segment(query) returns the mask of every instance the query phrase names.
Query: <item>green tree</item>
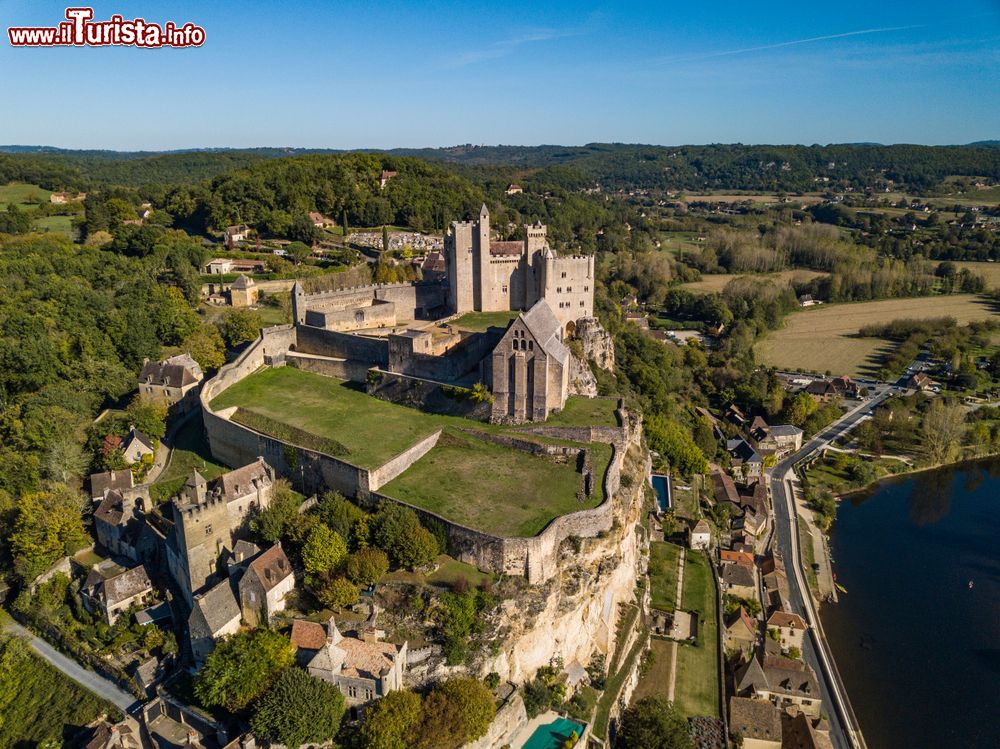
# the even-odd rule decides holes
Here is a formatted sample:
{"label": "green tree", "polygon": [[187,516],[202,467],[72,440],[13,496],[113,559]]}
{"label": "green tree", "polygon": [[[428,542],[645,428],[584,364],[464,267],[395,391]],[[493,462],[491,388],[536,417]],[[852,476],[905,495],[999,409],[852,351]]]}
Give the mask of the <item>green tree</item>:
{"label": "green tree", "polygon": [[383,225],[382,228],[382,248],[383,252],[388,253],[390,248],[389,235],[387,226]]}
{"label": "green tree", "polygon": [[282,538],[288,525],[297,514],[300,503],[300,496],[292,490],[288,482],[284,479],[277,481],[272,491],[272,499],[268,506],[250,520],[250,530],[261,539],[272,544]]}
{"label": "green tree", "polygon": [[396,690],[386,695],[366,711],[365,719],[358,731],[359,749],[411,749],[413,737],[420,722],[422,705],[420,696],[412,691]]}
{"label": "green tree", "polygon": [[346,608],[355,604],[359,599],[359,591],[357,586],[345,577],[339,576],[324,575],[315,579],[313,585],[318,600],[325,606],[331,608]]}
{"label": "green tree", "polygon": [[424,700],[422,722],[415,742],[418,749],[454,749],[485,734],[496,712],[496,706],[492,695],[482,682],[466,678],[455,678],[441,684],[430,692]]}
{"label": "green tree", "polygon": [[188,352],[205,371],[221,367],[225,362],[225,344],[217,327],[210,324],[204,324],[187,336],[180,345],[181,350]]}
{"label": "green tree", "polygon": [[358,537],[359,525],[367,518],[367,514],[357,505],[343,497],[339,492],[327,492],[320,499],[316,507],[316,513],[321,520],[344,539],[351,548],[359,548]]}
{"label": "green tree", "polygon": [[285,249],[288,255],[296,265],[300,265],[311,256],[312,252],[311,248],[302,242],[291,242]]}
{"label": "green tree", "polygon": [[272,630],[258,629],[247,631],[242,631],[220,642],[208,657],[195,679],[193,692],[204,707],[222,707],[231,712],[240,713],[254,700],[267,690],[282,670],[292,665],[294,661],[294,650],[287,637]]}
{"label": "green tree", "polygon": [[644,698],[633,704],[623,714],[617,737],[617,745],[625,749],[694,749],[694,745],[688,732],[687,722],[665,698],[657,696]]}
{"label": "green tree", "polygon": [[84,528],[81,514],[84,502],[82,497],[63,485],[54,485],[51,490],[24,494],[17,500],[13,531],[9,539],[10,549],[15,561],[15,570],[23,580],[30,581],[62,557],[73,553],[87,545],[89,537]]}
{"label": "green tree", "polygon": [[419,519],[414,511],[392,502],[385,501],[381,504],[372,519],[374,545],[384,550],[397,565],[410,568],[429,563],[435,558],[439,551],[436,538],[425,528],[421,525]]}
{"label": "green tree", "polygon": [[281,672],[273,686],[256,702],[250,724],[255,735],[293,748],[308,743],[322,743],[333,739],[339,729],[345,710],[345,701],[340,691],[336,686],[312,677],[300,668],[290,667]]}
{"label": "green tree", "polygon": [[932,460],[939,463],[946,462],[954,457],[965,430],[964,421],[965,417],[962,405],[946,403],[943,399],[939,398],[934,400],[923,418],[921,431],[926,449]]}
{"label": "green tree", "polygon": [[260,315],[254,310],[245,308],[227,310],[223,315],[220,324],[220,332],[224,341],[228,346],[232,347],[244,342],[254,340],[258,335],[262,326]]}
{"label": "green tree", "polygon": [[389,562],[388,557],[380,548],[368,547],[359,550],[348,557],[345,569],[348,578],[356,584],[365,586],[377,583],[389,570]]}
{"label": "green tree", "polygon": [[645,429],[651,448],[657,452],[674,468],[686,475],[690,475],[707,472],[707,461],[688,430],[684,429],[681,425],[658,414],[653,414],[645,420]]}
{"label": "green tree", "polygon": [[340,567],[347,555],[347,547],[340,535],[325,525],[319,524],[311,530],[302,551],[302,560],[304,568],[308,577],[324,574]]}
{"label": "green tree", "polygon": [[166,432],[166,420],[168,413],[168,404],[164,401],[150,398],[137,394],[130,402],[126,409],[126,415],[131,425],[149,437],[156,440],[162,440]]}

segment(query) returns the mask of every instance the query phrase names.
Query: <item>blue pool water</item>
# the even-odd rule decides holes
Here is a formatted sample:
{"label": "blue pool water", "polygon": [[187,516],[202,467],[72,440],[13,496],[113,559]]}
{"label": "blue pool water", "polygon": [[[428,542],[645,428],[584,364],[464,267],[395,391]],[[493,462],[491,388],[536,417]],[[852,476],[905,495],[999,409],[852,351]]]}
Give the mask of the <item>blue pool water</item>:
{"label": "blue pool water", "polygon": [[669,477],[661,474],[652,474],[651,479],[652,486],[656,494],[659,511],[664,512],[670,508],[670,500]]}
{"label": "blue pool water", "polygon": [[575,731],[578,736],[582,735],[584,726],[566,718],[559,717],[551,723],[538,727],[524,745],[522,749],[558,749],[567,738]]}

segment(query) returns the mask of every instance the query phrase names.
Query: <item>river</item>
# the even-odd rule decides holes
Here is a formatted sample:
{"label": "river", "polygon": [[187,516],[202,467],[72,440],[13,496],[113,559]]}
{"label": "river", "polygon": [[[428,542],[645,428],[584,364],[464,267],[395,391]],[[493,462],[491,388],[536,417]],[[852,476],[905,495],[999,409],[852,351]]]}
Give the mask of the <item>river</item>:
{"label": "river", "polygon": [[946,749],[1000,748],[1000,460],[993,459],[892,480],[867,493],[850,497],[841,504],[831,540],[835,574],[848,592],[836,605],[824,605],[821,616],[836,662],[870,749]]}

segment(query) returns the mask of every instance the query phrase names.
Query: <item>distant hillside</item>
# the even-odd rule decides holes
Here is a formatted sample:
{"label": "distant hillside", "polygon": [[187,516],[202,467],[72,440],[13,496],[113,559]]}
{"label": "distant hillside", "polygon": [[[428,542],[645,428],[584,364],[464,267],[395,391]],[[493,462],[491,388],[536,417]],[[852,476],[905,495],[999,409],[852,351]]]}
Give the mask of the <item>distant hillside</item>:
{"label": "distant hillside", "polygon": [[[485,186],[513,178],[539,191],[555,189],[576,190],[598,186],[605,191],[630,190],[682,191],[733,190],[802,192],[819,189],[854,190],[900,188],[918,192],[933,190],[947,175],[1000,177],[1000,141],[987,141],[967,146],[936,146],[855,144],[819,146],[726,144],[674,146],[598,143],[581,146],[475,146],[470,144],[445,148],[370,150],[353,151],[393,157],[412,157],[442,164],[451,171]],[[23,179],[50,189],[113,184],[133,187],[194,184],[271,159],[341,153],[333,150],[280,148],[186,150],[166,153],[95,151],[71,151],[39,146],[0,146],[0,180]]]}

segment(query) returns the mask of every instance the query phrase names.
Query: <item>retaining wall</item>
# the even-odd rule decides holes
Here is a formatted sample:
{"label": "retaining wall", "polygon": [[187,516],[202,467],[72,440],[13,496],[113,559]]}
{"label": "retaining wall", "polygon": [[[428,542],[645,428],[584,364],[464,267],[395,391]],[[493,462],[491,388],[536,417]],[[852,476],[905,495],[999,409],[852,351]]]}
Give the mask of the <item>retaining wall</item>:
{"label": "retaining wall", "polygon": [[288,365],[305,371],[360,383],[365,383],[369,366],[365,363],[357,360],[339,359],[318,356],[297,352],[290,351],[284,356]]}
{"label": "retaining wall", "polygon": [[300,325],[297,329],[295,350],[301,352],[322,356],[367,362],[369,366],[387,367],[388,363],[388,342],[386,338],[378,338],[327,330],[307,325]]}

